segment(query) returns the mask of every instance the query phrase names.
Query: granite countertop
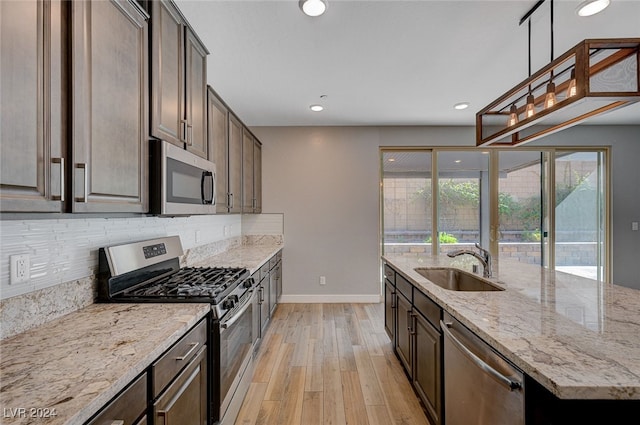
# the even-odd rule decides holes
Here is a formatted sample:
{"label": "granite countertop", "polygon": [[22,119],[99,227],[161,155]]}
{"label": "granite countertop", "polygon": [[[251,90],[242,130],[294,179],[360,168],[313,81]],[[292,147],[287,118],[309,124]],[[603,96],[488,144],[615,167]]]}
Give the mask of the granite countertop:
{"label": "granite countertop", "polygon": [[457,292],[440,288],[413,270],[417,267],[451,266],[467,270],[477,261],[470,256],[462,256],[452,259],[446,256],[410,255],[393,254],[382,257],[392,266],[418,288],[525,372],[561,399],[589,399],[640,400],[640,291],[615,285],[605,284],[560,272],[555,272],[536,266],[506,261],[494,262],[494,281],[501,282],[505,290],[488,292]]}
{"label": "granite countertop", "polygon": [[228,250],[222,253],[197,260],[193,266],[206,266],[229,267],[241,267],[249,269],[251,274],[255,273],[264,264],[279,251],[283,249],[283,244],[277,243],[266,243],[257,245],[242,245]]}
{"label": "granite countertop", "polygon": [[[210,311],[210,304],[182,303],[167,304],[94,304],[30,330],[1,341],[0,378],[0,405],[4,408],[0,422],[7,425],[20,424],[82,424],[119,392]],[[35,409],[48,409],[57,416],[48,418],[42,417],[43,411]],[[10,409],[26,409],[25,415],[11,415]]]}

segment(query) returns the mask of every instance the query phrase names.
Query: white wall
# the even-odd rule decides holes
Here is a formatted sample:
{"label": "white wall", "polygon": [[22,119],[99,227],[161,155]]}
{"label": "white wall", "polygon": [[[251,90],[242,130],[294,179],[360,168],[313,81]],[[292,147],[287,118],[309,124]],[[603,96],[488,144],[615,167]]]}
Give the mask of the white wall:
{"label": "white wall", "polygon": [[[370,300],[380,294],[379,257],[379,146],[475,146],[475,129],[471,127],[258,127],[252,129],[263,143],[263,212],[284,212],[287,257],[283,265],[283,289],[285,296],[293,300]],[[631,221],[640,221],[640,165],[640,127],[605,127],[584,126],[566,130],[548,137],[538,144],[612,146],[613,197],[614,282],[640,288],[640,261],[636,258],[640,245],[640,232],[631,232]],[[326,286],[319,286],[320,275],[326,276]]]}

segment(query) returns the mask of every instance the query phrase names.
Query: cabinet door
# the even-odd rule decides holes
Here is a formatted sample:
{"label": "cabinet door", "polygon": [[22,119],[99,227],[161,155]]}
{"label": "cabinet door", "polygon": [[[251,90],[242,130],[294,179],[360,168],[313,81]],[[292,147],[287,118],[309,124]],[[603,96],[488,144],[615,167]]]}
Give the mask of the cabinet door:
{"label": "cabinet door", "polygon": [[205,346],[193,360],[178,376],[175,380],[158,399],[154,404],[154,424],[159,425],[177,424],[184,425],[207,425],[207,367],[206,356],[207,350]]}
{"label": "cabinet door", "polygon": [[413,382],[417,392],[424,404],[430,417],[432,423],[435,425],[441,424],[441,333],[419,314],[415,313],[415,354]]}
{"label": "cabinet door", "polygon": [[206,59],[208,52],[204,46],[193,32],[187,27],[185,30],[185,80],[186,96],[185,100],[186,108],[187,131],[186,138],[186,146],[187,150],[203,158],[208,159],[207,128],[206,129],[207,88]]}
{"label": "cabinet door", "polygon": [[277,305],[278,279],[278,275],[277,268],[270,271],[269,276],[270,312],[271,316],[273,314]]}
{"label": "cabinet door", "polygon": [[396,295],[396,320],[397,326],[396,343],[396,351],[409,377],[412,378],[412,358],[411,354],[412,342],[412,325],[413,320],[411,311],[412,307],[410,302],[405,297],[398,293]]}
{"label": "cabinet door", "polygon": [[282,264],[283,263],[279,262],[275,269],[276,279],[276,303],[279,302],[282,294]]}
{"label": "cabinet door", "polygon": [[254,139],[250,132],[245,128],[243,129],[242,168],[242,213],[253,213],[254,203],[255,205],[254,194],[254,178],[253,159]]}
{"label": "cabinet door", "polygon": [[259,295],[260,297],[259,301],[260,305],[261,327],[261,336],[264,336],[265,331],[267,326],[269,322],[271,312],[269,302],[269,297],[268,293],[269,289],[268,287],[269,281],[268,277],[263,279],[260,287],[260,291]]}
{"label": "cabinet door", "polygon": [[73,30],[72,64],[74,79],[73,102],[73,212],[146,212],[148,208],[148,138],[147,95],[147,19],[133,1],[103,1],[99,2],[72,2]]}
{"label": "cabinet door", "polygon": [[385,330],[391,341],[393,346],[395,347],[395,333],[396,299],[395,301],[396,296],[395,289],[393,285],[389,281],[385,279]]}
{"label": "cabinet door", "polygon": [[63,209],[64,189],[64,144],[62,74],[61,3],[57,1],[1,1],[0,6],[0,112],[0,188],[1,210],[5,212],[59,212]]}
{"label": "cabinet door", "polygon": [[254,213],[258,214],[262,212],[262,145],[259,141],[255,140],[253,151],[253,164],[254,182],[253,186],[254,208]]}
{"label": "cabinet door", "polygon": [[228,178],[229,212],[234,213],[241,213],[242,197],[242,156],[243,134],[243,126],[239,119],[229,112],[229,165]]}
{"label": "cabinet door", "polygon": [[183,19],[173,3],[165,0],[150,2],[152,16],[151,87],[151,135],[155,137],[169,142],[183,148],[186,129],[186,121],[184,117],[184,30]]}
{"label": "cabinet door", "polygon": [[229,141],[228,120],[228,109],[211,88],[208,88],[208,118],[209,160],[216,164],[216,210],[219,214],[228,212],[228,158],[229,152],[228,145]]}

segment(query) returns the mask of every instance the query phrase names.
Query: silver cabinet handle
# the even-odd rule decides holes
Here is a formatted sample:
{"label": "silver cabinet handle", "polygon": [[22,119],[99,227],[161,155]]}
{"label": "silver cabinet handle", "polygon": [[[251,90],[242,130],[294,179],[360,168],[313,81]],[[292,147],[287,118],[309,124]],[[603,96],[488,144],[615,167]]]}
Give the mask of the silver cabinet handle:
{"label": "silver cabinet handle", "polygon": [[187,120],[185,119],[180,120],[182,128],[181,129],[181,141],[185,143],[188,143],[187,138]]}
{"label": "silver cabinet handle", "polygon": [[58,158],[52,158],[52,163],[60,165],[60,171],[59,175],[60,181],[60,196],[52,196],[52,200],[58,200],[64,202],[65,200],[65,170],[64,157]]}
{"label": "silver cabinet handle", "polygon": [[228,196],[228,205],[230,209],[233,209],[234,204],[234,200],[233,193],[229,193]]}
{"label": "silver cabinet handle", "polygon": [[187,145],[189,146],[193,146],[193,127],[191,124],[187,124]]}
{"label": "silver cabinet handle", "polygon": [[409,310],[408,309],[406,313],[407,315],[407,328],[411,334],[412,330],[411,315],[411,311]]}
{"label": "silver cabinet handle", "polygon": [[396,304],[396,295],[395,293],[391,293],[391,306],[389,306],[393,309],[397,307]]}
{"label": "silver cabinet handle", "polygon": [[75,165],[76,169],[80,169],[84,170],[84,184],[83,197],[77,197],[76,196],[75,201],[81,203],[86,203],[88,198],[88,167],[86,163],[79,163]]}
{"label": "silver cabinet handle", "polygon": [[199,342],[195,342],[190,344],[191,345],[191,349],[186,353],[182,356],[178,357],[175,358],[176,361],[182,361],[189,357],[195,349],[199,346]]}
{"label": "silver cabinet handle", "polygon": [[440,319],[440,326],[443,331],[460,351],[464,354],[483,371],[490,375],[498,381],[503,384],[511,391],[512,391],[522,388],[522,383],[510,379],[502,374],[478,357],[455,337],[449,329],[451,327],[451,323],[446,323]]}

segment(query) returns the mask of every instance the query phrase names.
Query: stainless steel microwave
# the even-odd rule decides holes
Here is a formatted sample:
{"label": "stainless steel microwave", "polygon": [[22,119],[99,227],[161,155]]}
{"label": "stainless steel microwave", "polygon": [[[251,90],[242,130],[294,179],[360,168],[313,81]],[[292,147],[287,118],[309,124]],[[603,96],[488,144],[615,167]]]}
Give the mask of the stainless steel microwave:
{"label": "stainless steel microwave", "polygon": [[173,216],[182,215],[216,214],[215,171],[215,164],[167,142],[160,140],[151,140],[150,145],[150,208],[152,214]]}

